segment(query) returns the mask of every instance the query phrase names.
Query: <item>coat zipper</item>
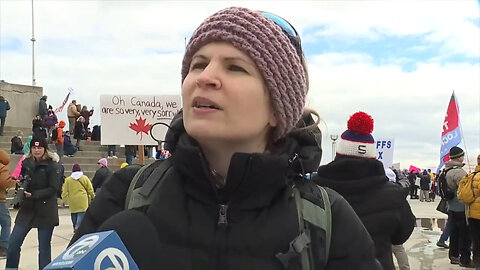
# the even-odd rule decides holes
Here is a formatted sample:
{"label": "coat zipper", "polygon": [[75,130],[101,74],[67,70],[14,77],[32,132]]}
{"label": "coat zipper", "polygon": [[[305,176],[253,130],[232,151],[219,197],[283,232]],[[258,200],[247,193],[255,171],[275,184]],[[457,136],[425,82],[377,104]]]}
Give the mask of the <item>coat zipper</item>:
{"label": "coat zipper", "polygon": [[227,238],[228,216],[228,204],[219,204],[219,214],[217,223],[216,240],[216,254],[217,260],[216,264],[216,269],[223,270],[227,269],[227,262],[226,264],[227,259],[225,254],[227,247]]}
{"label": "coat zipper", "polygon": [[[215,233],[215,239],[216,253],[214,258],[216,258],[216,265],[215,269],[224,270],[228,269],[227,256],[227,251],[228,253],[227,247],[228,211],[229,204],[219,203],[219,213],[217,223],[217,229]],[[249,157],[247,168],[247,173],[250,169],[251,163],[251,157]],[[218,192],[216,188],[212,185],[214,192],[218,200]]]}
{"label": "coat zipper", "polygon": [[227,215],[228,205],[226,204],[220,204],[219,207],[219,216],[217,226],[218,224],[219,228],[225,227],[225,229],[228,225]]}

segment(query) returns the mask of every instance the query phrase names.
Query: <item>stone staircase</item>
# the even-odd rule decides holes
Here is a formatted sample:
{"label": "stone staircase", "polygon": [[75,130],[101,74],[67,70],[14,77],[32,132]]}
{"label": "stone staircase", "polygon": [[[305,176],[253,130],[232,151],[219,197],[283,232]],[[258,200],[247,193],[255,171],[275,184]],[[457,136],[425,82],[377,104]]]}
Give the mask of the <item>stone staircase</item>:
{"label": "stone staircase", "polygon": [[[74,157],[69,157],[65,156],[60,159],[65,168],[65,175],[66,177],[70,175],[73,164],[78,163],[85,175],[92,179],[96,170],[98,169],[97,161],[103,157],[107,157],[107,146],[102,146],[99,141],[81,141],[80,147],[83,151],[77,151]],[[20,130],[25,134],[22,140],[24,144],[27,140],[27,138],[31,133],[31,128],[21,128],[4,126],[4,135],[0,137],[0,149],[4,150],[8,153],[10,153],[11,142],[10,141],[12,137],[16,135],[17,131]],[[116,153],[117,159],[108,159],[108,167],[114,171],[120,169],[120,165],[125,161],[124,148],[117,146],[116,149]],[[12,173],[20,158],[21,155],[10,154],[10,163],[8,166]],[[57,152],[54,144],[49,144],[49,151]],[[153,161],[153,159],[146,159],[144,163],[149,163]],[[139,164],[138,159],[134,159],[133,164]],[[75,144],[76,140],[72,139],[72,143]]]}
{"label": "stone staircase", "polygon": [[[71,173],[72,167],[74,163],[78,163],[85,175],[92,179],[96,171],[99,167],[97,163],[98,160],[103,157],[107,157],[107,146],[102,146],[99,141],[81,141],[80,147],[83,151],[77,151],[74,157],[69,157],[65,156],[61,158],[61,162],[64,166],[65,170],[65,177],[68,177]],[[30,128],[22,128],[5,126],[4,129],[3,136],[0,136],[0,149],[4,150],[8,153],[10,153],[11,145],[11,138],[16,135],[17,131],[20,130],[24,133],[22,140],[24,144],[28,137],[32,133]],[[125,162],[124,148],[117,146],[116,149],[116,153],[117,159],[108,159],[108,167],[114,171],[119,170],[122,163]],[[10,158],[9,169],[12,174],[22,155],[9,154]],[[7,198],[7,205],[9,205],[15,194],[15,189],[8,189]],[[54,144],[49,144],[49,151],[57,152]],[[145,159],[146,164],[153,162],[155,159]],[[138,159],[134,159],[133,164],[140,164]],[[76,140],[72,139],[72,140],[75,145]]]}

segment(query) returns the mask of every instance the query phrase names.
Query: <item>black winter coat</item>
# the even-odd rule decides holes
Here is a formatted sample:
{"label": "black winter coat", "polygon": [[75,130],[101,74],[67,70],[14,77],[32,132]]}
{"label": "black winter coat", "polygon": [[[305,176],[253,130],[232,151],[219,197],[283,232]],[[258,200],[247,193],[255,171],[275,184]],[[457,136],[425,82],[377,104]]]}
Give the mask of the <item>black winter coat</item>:
{"label": "black winter coat", "polygon": [[[165,179],[146,213],[158,231],[161,248],[157,252],[161,264],[152,269],[245,270],[284,270],[282,265],[274,254],[288,251],[290,242],[299,234],[298,216],[290,182],[295,169],[289,160],[297,153],[305,170],[311,171],[316,169],[320,161],[320,150],[312,136],[298,134],[289,138],[275,154],[256,154],[235,153],[232,157],[225,187],[218,189],[214,187],[212,176],[202,152],[194,140],[185,133],[181,133],[177,138],[174,148],[170,148],[173,168],[180,176],[176,179]],[[373,243],[366,230],[347,202],[334,191],[327,189],[332,205],[332,241],[330,251],[329,263],[326,269],[359,270],[374,270],[382,268],[374,257]],[[105,220],[114,214],[123,210],[125,205],[125,197],[132,178],[139,167],[134,164],[116,172],[102,187],[101,191],[88,209],[80,227],[70,243],[85,234],[96,231]],[[227,221],[226,227],[218,225],[220,204],[228,204]],[[172,124],[172,129],[183,132],[183,121],[177,126]]]}
{"label": "black winter coat", "polygon": [[375,243],[376,252],[376,256],[382,265],[384,270],[394,270],[391,245],[403,244],[411,235],[416,220],[405,197],[405,193],[401,187],[389,181],[385,174],[384,167],[380,161],[372,159],[338,158],[326,165],[322,166],[318,169],[318,178],[313,179],[317,184],[332,188],[342,195],[348,201],[362,221]]}
{"label": "black winter coat", "polygon": [[44,126],[44,122],[40,119],[36,119],[32,120],[32,131],[34,135],[32,136],[41,136],[44,138],[46,138],[46,135]]}
{"label": "black winter coat", "polygon": [[107,167],[101,167],[96,171],[94,176],[92,180],[92,185],[95,192],[104,184],[105,180],[109,178],[113,173],[112,170]]}
{"label": "black winter coat", "polygon": [[407,177],[408,181],[410,182],[410,186],[415,186],[416,181],[416,177],[417,177],[415,173],[414,172],[410,172]]}
{"label": "black winter coat", "polygon": [[136,146],[132,145],[125,145],[125,155],[136,156]]}
{"label": "black winter coat", "polygon": [[60,188],[61,182],[60,170],[57,164],[58,160],[58,154],[49,152],[49,159],[39,162],[35,162],[33,157],[26,158],[22,164],[21,175],[25,178],[27,174],[31,179],[25,191],[32,193],[31,197],[25,199],[18,212],[14,223],[34,228],[44,228],[58,226],[59,222],[57,199],[57,192]]}
{"label": "black winter coat", "polygon": [[79,139],[81,140],[85,139],[85,134],[86,132],[84,128],[84,124],[81,122],[76,122],[74,129],[74,139]]}
{"label": "black winter coat", "polygon": [[101,137],[101,127],[98,125],[94,125],[96,126],[93,126],[91,138],[92,141],[100,141]]}
{"label": "black winter coat", "polygon": [[43,115],[47,115],[48,109],[47,105],[46,100],[42,97],[39,102],[39,103],[38,115],[45,116]]}
{"label": "black winter coat", "polygon": [[11,154],[23,154],[23,143],[20,137],[16,136],[14,136],[11,140]]}
{"label": "black winter coat", "polygon": [[421,190],[430,190],[430,185],[431,179],[430,175],[421,174],[420,177],[420,186]]}

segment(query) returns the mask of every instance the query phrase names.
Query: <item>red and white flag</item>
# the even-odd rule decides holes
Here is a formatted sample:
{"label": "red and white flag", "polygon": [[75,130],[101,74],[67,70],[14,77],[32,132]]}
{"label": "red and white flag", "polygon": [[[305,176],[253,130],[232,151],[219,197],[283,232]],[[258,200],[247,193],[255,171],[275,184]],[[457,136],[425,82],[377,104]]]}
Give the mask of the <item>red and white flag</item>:
{"label": "red and white flag", "polygon": [[56,114],[63,111],[63,109],[66,104],[67,103],[70,96],[73,92],[74,90],[72,88],[68,88],[68,92],[69,91],[67,95],[60,106],[54,110],[55,114]]}
{"label": "red and white flag", "polygon": [[460,128],[459,112],[458,103],[455,96],[455,93],[452,93],[448,106],[446,115],[444,121],[443,125],[443,129],[441,139],[440,158],[440,162],[437,171],[441,169],[445,162],[450,160],[449,152],[452,147],[459,145],[462,139],[462,136]]}

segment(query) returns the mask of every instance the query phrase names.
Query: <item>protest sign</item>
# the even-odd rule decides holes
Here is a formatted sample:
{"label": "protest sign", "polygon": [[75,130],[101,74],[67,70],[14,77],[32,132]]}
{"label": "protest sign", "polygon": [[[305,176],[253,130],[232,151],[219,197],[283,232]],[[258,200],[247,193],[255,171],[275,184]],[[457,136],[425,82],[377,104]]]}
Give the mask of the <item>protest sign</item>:
{"label": "protest sign", "polygon": [[[100,95],[101,129],[101,145],[157,145],[158,143],[151,136],[151,132],[157,140],[163,140],[169,125],[172,119],[178,112],[182,108],[180,95]],[[151,131],[152,125],[154,127]]]}
{"label": "protest sign", "polygon": [[382,162],[385,168],[390,167],[393,165],[393,159],[394,143],[394,139],[377,139],[375,142],[376,149],[377,153],[377,159]]}

